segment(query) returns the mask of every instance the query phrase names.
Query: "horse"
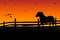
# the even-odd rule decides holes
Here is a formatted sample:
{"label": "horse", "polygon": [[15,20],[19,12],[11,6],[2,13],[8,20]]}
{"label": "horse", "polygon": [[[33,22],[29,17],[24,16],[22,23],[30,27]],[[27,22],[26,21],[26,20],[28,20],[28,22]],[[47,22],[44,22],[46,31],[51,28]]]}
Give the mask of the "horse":
{"label": "horse", "polygon": [[53,16],[46,16],[42,13],[44,12],[37,12],[36,17],[39,17],[41,24],[48,23],[52,22],[53,25],[55,21]]}

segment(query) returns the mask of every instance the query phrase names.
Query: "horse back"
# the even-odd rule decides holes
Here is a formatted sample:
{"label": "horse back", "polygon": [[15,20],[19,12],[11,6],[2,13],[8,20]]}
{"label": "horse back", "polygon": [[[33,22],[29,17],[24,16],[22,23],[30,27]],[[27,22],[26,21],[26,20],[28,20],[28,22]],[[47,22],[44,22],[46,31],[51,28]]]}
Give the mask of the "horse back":
{"label": "horse back", "polygon": [[53,22],[54,21],[54,17],[53,16],[49,16],[48,15],[47,20]]}

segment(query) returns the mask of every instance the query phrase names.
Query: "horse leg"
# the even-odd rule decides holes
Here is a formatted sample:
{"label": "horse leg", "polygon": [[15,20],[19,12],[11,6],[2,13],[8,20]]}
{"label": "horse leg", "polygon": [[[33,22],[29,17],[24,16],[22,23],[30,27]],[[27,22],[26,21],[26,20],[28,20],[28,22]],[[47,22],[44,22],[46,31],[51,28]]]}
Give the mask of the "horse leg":
{"label": "horse leg", "polygon": [[41,26],[42,24],[42,28],[44,31],[44,25],[42,21]]}
{"label": "horse leg", "polygon": [[56,29],[56,22],[51,23],[53,24],[53,28]]}
{"label": "horse leg", "polygon": [[52,22],[52,26],[54,27],[54,22]]}
{"label": "horse leg", "polygon": [[49,22],[49,29],[51,26],[51,22]]}
{"label": "horse leg", "polygon": [[55,24],[55,22],[52,22],[52,28],[53,30],[56,29]]}
{"label": "horse leg", "polygon": [[51,22],[49,22],[49,26],[48,29],[51,30]]}
{"label": "horse leg", "polygon": [[42,27],[41,25],[42,28],[44,26],[42,21],[41,23]]}

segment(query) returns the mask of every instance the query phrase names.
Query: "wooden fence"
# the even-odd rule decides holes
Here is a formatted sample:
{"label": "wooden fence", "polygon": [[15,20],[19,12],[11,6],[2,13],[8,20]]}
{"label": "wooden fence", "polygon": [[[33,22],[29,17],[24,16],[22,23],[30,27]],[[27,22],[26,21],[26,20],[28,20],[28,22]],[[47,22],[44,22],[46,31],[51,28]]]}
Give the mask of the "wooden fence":
{"label": "wooden fence", "polygon": [[[45,25],[47,24],[44,24],[43,26],[40,22],[39,18],[38,21],[31,21],[27,22],[29,21],[23,22],[17,22],[16,18],[15,17],[14,22],[6,22],[0,23],[1,25],[2,23],[4,28],[6,25],[4,24],[13,23],[14,23],[14,27],[16,28],[16,25],[38,25],[38,29],[40,26],[40,25],[42,25],[43,28],[44,26]],[[53,26],[52,24],[52,26],[56,27],[58,23],[59,24],[60,24],[60,20],[56,20],[56,18]],[[16,24],[18,23],[24,23],[22,24]],[[32,24],[28,24],[29,23],[34,23]],[[51,23],[49,26],[50,28]],[[38,24],[33,24],[36,23]],[[26,22],[27,24],[25,24]]]}

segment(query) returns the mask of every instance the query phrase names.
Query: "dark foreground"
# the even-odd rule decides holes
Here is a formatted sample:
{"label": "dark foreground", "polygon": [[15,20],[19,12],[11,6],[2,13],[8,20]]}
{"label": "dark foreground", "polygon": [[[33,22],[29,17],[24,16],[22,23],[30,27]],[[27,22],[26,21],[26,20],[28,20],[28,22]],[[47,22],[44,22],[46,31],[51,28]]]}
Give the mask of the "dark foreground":
{"label": "dark foreground", "polygon": [[41,32],[60,32],[60,27],[15,27],[17,28],[13,27],[0,27],[0,32],[6,31],[11,32],[17,32],[24,31],[28,31]]}

